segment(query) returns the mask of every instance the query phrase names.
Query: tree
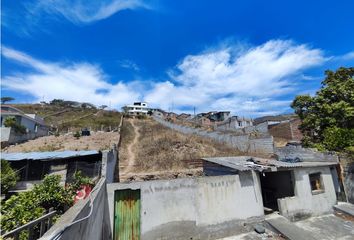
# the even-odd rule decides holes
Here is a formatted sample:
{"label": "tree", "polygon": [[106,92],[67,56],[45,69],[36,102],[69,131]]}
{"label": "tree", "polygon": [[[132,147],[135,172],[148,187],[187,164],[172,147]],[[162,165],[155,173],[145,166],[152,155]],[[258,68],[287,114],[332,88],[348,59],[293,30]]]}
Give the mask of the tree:
{"label": "tree", "polygon": [[7,193],[7,191],[11,188],[15,186],[18,179],[18,175],[11,167],[8,161],[1,159],[1,171],[0,175],[1,183],[1,193]]}
{"label": "tree", "polygon": [[64,105],[64,100],[62,99],[54,99],[48,103],[51,105],[56,105],[60,106]]}
{"label": "tree", "polygon": [[15,100],[15,98],[11,97],[1,97],[1,104],[5,104],[7,102]]}
{"label": "tree", "polygon": [[106,105],[101,105],[99,108],[103,110],[109,106]]}
{"label": "tree", "polygon": [[302,121],[302,123],[300,127],[304,135],[304,139],[303,142],[305,146],[312,146],[337,151],[341,151],[349,147],[354,145],[354,78],[354,68],[345,68],[341,67],[334,72],[329,70],[325,72],[326,76],[319,91],[318,91],[314,97],[307,95],[296,96],[291,105]]}

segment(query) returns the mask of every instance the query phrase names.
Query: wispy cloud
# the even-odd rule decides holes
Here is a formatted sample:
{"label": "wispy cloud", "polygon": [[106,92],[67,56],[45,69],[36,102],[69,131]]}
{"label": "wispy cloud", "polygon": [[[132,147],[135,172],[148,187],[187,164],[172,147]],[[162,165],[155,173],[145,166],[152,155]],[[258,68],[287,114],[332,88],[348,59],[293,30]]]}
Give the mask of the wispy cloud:
{"label": "wispy cloud", "polygon": [[354,51],[350,51],[352,52],[349,52],[339,56],[333,57],[333,60],[338,61],[338,60],[341,61],[347,61],[354,60]]}
{"label": "wispy cloud", "polygon": [[224,46],[218,49],[214,49],[195,55],[186,56],[176,67],[175,71],[170,74],[171,80],[156,84],[155,88],[144,98],[149,102],[153,102],[166,109],[172,105],[186,108],[196,106],[201,110],[231,110],[236,113],[240,113],[248,115],[262,114],[262,112],[281,112],[289,108],[289,100],[279,100],[279,98],[295,91],[297,82],[301,80],[302,71],[323,63],[326,59],[322,51],[303,44],[297,44],[291,41],[273,40],[256,47],[243,47],[231,45]]}
{"label": "wispy cloud", "polygon": [[108,18],[121,11],[130,9],[131,10],[140,8],[143,9],[152,9],[152,6],[144,0],[40,0],[32,2],[27,2],[19,3],[16,10],[2,8],[2,26],[14,31],[19,35],[24,36],[30,36],[32,32],[39,29],[42,31],[51,31],[44,27],[51,23],[57,21],[64,19],[76,25],[84,25],[89,24]]}
{"label": "wispy cloud", "polygon": [[130,60],[121,60],[123,61],[118,61],[119,66],[123,68],[135,70],[133,71],[140,71],[140,67],[134,62]]}
{"label": "wispy cloud", "polygon": [[326,61],[324,54],[320,49],[315,49],[303,44],[297,44],[291,41],[277,40],[271,40],[261,45],[253,47],[228,44],[218,48],[212,48],[198,54],[185,56],[169,73],[169,78],[161,82],[155,82],[139,80],[112,84],[109,78],[102,71],[99,66],[88,63],[77,63],[65,64],[48,62],[36,59],[21,52],[8,48],[3,48],[3,56],[6,58],[29,67],[32,71],[5,76],[3,80],[3,86],[15,91],[28,93],[40,100],[44,95],[46,100],[57,98],[70,99],[78,101],[88,101],[98,105],[110,103],[116,107],[137,100],[145,100],[153,105],[167,110],[173,106],[175,111],[187,111],[196,107],[198,111],[221,110],[230,110],[235,114],[251,116],[266,114],[275,114],[287,111],[289,108],[290,100],[286,97],[302,90],[297,87],[304,81],[303,76],[306,69],[320,65]]}
{"label": "wispy cloud", "polygon": [[41,0],[35,3],[27,5],[29,10],[33,15],[38,14],[52,14],[63,17],[75,24],[85,24],[90,23],[104,19],[109,17],[120,11],[129,9],[144,8],[149,8],[149,5],[140,0],[74,0]]}
{"label": "wispy cloud", "polygon": [[108,105],[110,102],[113,106],[117,107],[140,98],[140,95],[132,89],[130,85],[120,82],[113,84],[109,83],[108,78],[102,71],[99,66],[88,63],[74,63],[70,64],[54,63],[42,61],[10,48],[2,47],[2,53],[5,58],[16,62],[23,65],[29,69],[31,73],[19,73],[4,77],[2,80],[2,87],[29,94],[35,97],[37,101],[43,98],[47,101],[51,100],[55,98],[79,101],[84,102],[91,102],[98,105]]}

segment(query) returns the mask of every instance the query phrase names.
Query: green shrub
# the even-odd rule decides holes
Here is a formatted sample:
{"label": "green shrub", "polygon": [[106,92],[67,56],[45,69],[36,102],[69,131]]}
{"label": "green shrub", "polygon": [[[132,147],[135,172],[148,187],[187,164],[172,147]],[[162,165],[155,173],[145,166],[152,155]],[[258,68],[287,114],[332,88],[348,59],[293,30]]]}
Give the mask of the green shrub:
{"label": "green shrub", "polygon": [[70,193],[74,196],[75,196],[76,192],[81,189],[82,186],[87,185],[91,187],[95,186],[94,185],[93,181],[88,177],[83,176],[81,172],[82,171],[78,171],[74,173],[74,180],[72,183],[68,184],[67,188]]}
{"label": "green shrub", "polygon": [[[1,203],[1,227],[2,231],[10,231],[42,216],[47,213],[51,209],[55,210],[60,215],[73,204],[74,196],[76,195],[76,191],[80,189],[84,184],[93,187],[94,184],[91,179],[82,175],[80,171],[74,174],[74,182],[64,187],[60,184],[60,175],[46,175],[41,184],[36,184],[32,190],[31,190],[13,195],[7,200]],[[23,233],[20,238],[26,237],[29,233]]]}
{"label": "green shrub", "polygon": [[1,171],[0,175],[1,183],[1,193],[5,193],[11,188],[15,186],[18,179],[18,175],[11,167],[8,161],[1,159]]}
{"label": "green shrub", "polygon": [[10,231],[42,216],[52,208],[62,214],[67,207],[72,205],[73,201],[73,197],[68,190],[60,185],[60,176],[56,175],[47,175],[44,179],[42,183],[37,185],[30,191],[22,192],[12,196],[1,204],[1,230]]}
{"label": "green shrub", "polygon": [[5,127],[9,127],[14,129],[16,133],[25,134],[26,134],[26,128],[22,125],[18,124],[15,117],[7,117],[4,121],[4,125]]}
{"label": "green shrub", "polygon": [[76,131],[73,136],[77,139],[79,139],[81,136],[80,132],[78,131]]}

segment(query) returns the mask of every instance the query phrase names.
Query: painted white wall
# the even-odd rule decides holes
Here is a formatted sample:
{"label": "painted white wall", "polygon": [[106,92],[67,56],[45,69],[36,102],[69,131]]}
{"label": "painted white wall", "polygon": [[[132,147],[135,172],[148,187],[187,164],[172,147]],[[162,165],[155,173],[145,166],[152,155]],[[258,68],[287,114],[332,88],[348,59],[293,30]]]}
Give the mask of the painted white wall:
{"label": "painted white wall", "polygon": [[34,122],[34,121],[24,117],[21,117],[21,122],[20,124],[27,128],[30,132],[35,132],[35,128],[36,122]]}
{"label": "painted white wall", "polygon": [[195,179],[177,179],[172,181],[157,181],[145,182],[141,187],[141,230],[142,234],[151,230],[154,228],[164,224],[176,221],[196,221],[196,211],[195,194],[197,186]]}
{"label": "painted white wall", "polygon": [[226,221],[246,219],[256,216],[260,216],[264,215],[263,208],[262,198],[257,175],[249,171],[245,172],[240,172],[240,175],[233,175],[202,178],[198,179],[198,183],[197,204],[199,205],[197,208],[198,215],[197,216],[197,225],[212,225],[221,223]]}
{"label": "painted white wall", "polygon": [[[281,199],[278,199],[279,210],[282,215],[292,218],[298,214],[305,214],[318,215],[332,211],[332,207],[336,204],[336,196],[333,182],[329,166],[323,167],[294,169],[295,187],[295,196]],[[309,174],[315,173],[320,172],[324,189],[323,193],[316,194],[312,194],[310,182],[309,178]]]}

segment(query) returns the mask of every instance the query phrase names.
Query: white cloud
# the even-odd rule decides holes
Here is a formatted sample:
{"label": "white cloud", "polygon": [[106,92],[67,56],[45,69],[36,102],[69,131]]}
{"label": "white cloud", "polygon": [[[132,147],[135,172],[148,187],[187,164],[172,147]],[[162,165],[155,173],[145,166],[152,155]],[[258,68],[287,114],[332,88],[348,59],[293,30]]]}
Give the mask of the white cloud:
{"label": "white cloud", "polygon": [[167,110],[172,108],[176,111],[190,111],[196,106],[197,111],[224,110],[231,110],[233,114],[251,116],[281,113],[289,110],[290,98],[296,93],[303,90],[298,88],[304,81],[304,70],[321,64],[327,60],[322,51],[305,45],[283,40],[272,40],[255,47],[245,47],[235,46],[231,44],[209,50],[199,54],[186,56],[174,69],[169,71],[169,78],[162,82],[158,82],[139,80],[112,84],[99,66],[87,63],[74,63],[70,64],[50,63],[36,59],[18,51],[3,47],[3,56],[30,67],[34,71],[9,75],[4,77],[3,86],[16,91],[20,91],[31,94],[39,101],[44,95],[47,101],[54,98],[90,102],[99,105],[111,102],[113,106],[120,107],[124,104],[143,99],[153,106]]}
{"label": "white cloud", "polygon": [[340,56],[334,57],[334,60],[347,61],[354,60],[354,51],[350,51],[352,52],[349,52],[345,54]]}
{"label": "white cloud", "polygon": [[[242,48],[238,45],[230,45],[204,52],[197,55],[188,55],[176,66],[176,70],[169,74],[172,80],[157,84],[153,90],[146,95],[146,101],[155,103],[162,107],[180,106],[181,108],[197,106],[200,111],[215,110],[231,110],[236,114],[254,115],[261,112],[281,112],[289,108],[289,100],[281,101],[277,99],[295,90],[295,77],[301,78],[302,70],[321,64],[326,60],[321,50],[312,48],[303,44],[298,45],[291,41],[277,40],[272,40],[256,47]],[[239,48],[243,51],[238,52]]]}
{"label": "white cloud", "polygon": [[118,61],[119,66],[123,68],[135,70],[133,71],[140,71],[140,67],[134,62],[130,60],[120,60],[122,61]]}
{"label": "white cloud", "polygon": [[37,101],[42,100],[43,96],[46,102],[55,98],[69,100],[73,100],[83,102],[90,102],[99,105],[107,105],[112,104],[112,106],[119,107],[140,98],[139,93],[133,91],[130,85],[122,82],[115,84],[109,83],[107,77],[98,66],[87,63],[75,63],[69,64],[51,63],[38,60],[23,53],[3,46],[2,53],[5,58],[10,59],[27,67],[32,70],[31,73],[19,73],[9,76],[5,76],[2,80],[2,86],[9,89],[30,94],[35,97]]}
{"label": "white cloud", "polygon": [[149,6],[141,0],[41,0],[27,6],[28,10],[33,14],[31,15],[37,15],[43,13],[49,14],[53,14],[64,17],[75,24],[85,24],[101,20],[109,17],[120,11],[128,9],[145,8],[149,8]]}

